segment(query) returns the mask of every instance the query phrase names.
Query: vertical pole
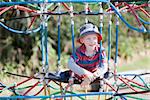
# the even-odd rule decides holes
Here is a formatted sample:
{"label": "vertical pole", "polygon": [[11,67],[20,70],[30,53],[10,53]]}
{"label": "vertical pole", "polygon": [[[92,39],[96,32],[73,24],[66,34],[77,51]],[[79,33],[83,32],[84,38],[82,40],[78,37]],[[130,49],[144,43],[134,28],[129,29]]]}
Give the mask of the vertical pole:
{"label": "vertical pole", "polygon": [[109,18],[108,31],[108,67],[110,67],[110,63],[111,55],[111,26],[112,24],[111,19],[112,15],[110,13]]}
{"label": "vertical pole", "polygon": [[[43,67],[42,68],[44,73],[47,73],[48,71],[49,66],[48,65],[48,44],[47,43],[48,39],[48,35],[47,26],[48,26],[47,22],[47,18],[48,18],[46,14],[45,15],[41,14],[43,15],[40,15],[41,20],[42,22],[41,21],[42,26],[41,41],[42,55],[42,65]],[[41,6],[41,13],[47,12],[47,3],[45,3],[47,2],[43,3],[39,6]],[[44,94],[46,97],[47,93],[47,84],[48,84],[47,80],[43,79],[44,90]]]}
{"label": "vertical pole", "polygon": [[[89,7],[88,3],[85,3],[85,14],[88,14],[88,7]],[[86,15],[85,19],[85,23],[88,23],[88,20]],[[86,90],[84,90],[85,94],[87,94],[87,88],[83,88]],[[88,100],[87,96],[85,95],[85,100]]]}
{"label": "vertical pole", "polygon": [[[103,27],[103,15],[101,15],[99,16],[100,22],[100,26],[99,27],[100,33],[102,36],[103,29],[102,31]],[[99,66],[102,67],[102,61],[101,63],[102,59],[102,39],[99,44],[100,44],[100,54],[99,58],[100,60]],[[99,2],[99,13],[103,13],[102,2]],[[101,83],[102,85],[101,80],[99,83],[100,87],[99,92],[102,92],[103,88],[102,90],[102,86]],[[99,95],[98,98],[98,100],[100,100],[101,99],[101,95]]]}
{"label": "vertical pole", "polygon": [[[112,27],[112,23],[111,19],[112,21],[112,16],[110,12],[109,14],[108,18],[109,17],[108,30],[108,57],[107,61],[108,65],[108,72],[110,70],[110,66],[111,56],[111,31]],[[108,91],[107,88],[107,84],[106,87],[106,91]],[[110,5],[108,4],[109,9],[110,7]],[[107,98],[105,95],[105,100]]]}
{"label": "vertical pole", "polygon": [[[100,33],[102,36],[103,28],[103,15],[100,15],[100,28],[99,26]],[[100,59],[100,67],[102,67],[102,62],[101,64],[102,58],[102,54],[101,56],[102,52],[102,39],[100,42],[100,57],[99,55]],[[103,13],[102,2],[100,2],[99,5],[100,7],[99,12],[102,13]]]}
{"label": "vertical pole", "polygon": [[48,25],[46,21],[45,24],[45,56],[46,54],[45,59],[46,59],[45,64],[46,65],[45,68],[46,74],[47,72],[49,67],[48,64],[48,43],[47,45],[48,41],[48,36],[47,27]]}
{"label": "vertical pole", "polygon": [[[118,36],[119,28],[118,30],[119,24],[118,16],[116,16],[116,45],[115,49],[116,49],[115,55],[114,68],[115,81],[117,81],[116,76],[117,70],[118,56]],[[118,4],[118,2],[115,3]],[[118,10],[118,7],[117,8]]]}
{"label": "vertical pole", "polygon": [[[74,31],[74,23],[73,16],[74,18],[73,11],[73,6],[71,2],[70,11],[71,22],[71,26],[72,40],[72,50],[73,56],[76,62],[75,48],[75,41],[74,43],[75,39],[74,41],[75,36]],[[74,73],[73,72],[70,78],[73,78]],[[73,85],[70,86],[71,90],[73,90]],[[72,96],[70,99],[72,100]],[[74,79],[73,80],[74,82]]]}
{"label": "vertical pole", "polygon": [[[117,87],[117,83],[116,85],[117,81],[117,75],[116,77],[117,71],[117,66],[118,58],[117,60],[118,54],[118,30],[119,32],[118,28],[119,24],[118,16],[116,16],[116,45],[115,49],[116,49],[115,55],[114,68],[114,75],[115,87]],[[118,2],[115,3],[118,4]],[[118,10],[118,7],[117,8]]]}
{"label": "vertical pole", "polygon": [[75,38],[74,29],[74,24],[73,15],[74,17],[73,12],[73,7],[71,3],[70,11],[71,23],[71,27],[72,39],[72,51],[74,59],[76,60],[75,51],[75,47],[74,36]]}
{"label": "vertical pole", "polygon": [[[61,41],[61,37],[60,28],[61,20],[61,16],[59,14],[58,19],[58,25],[57,23],[58,31],[58,49],[57,47],[58,51],[58,55],[57,66],[57,74],[58,76],[61,72],[60,70],[61,68],[60,69],[61,61],[61,43],[60,45]],[[60,3],[58,3],[59,8],[58,9],[58,13],[60,13]]]}
{"label": "vertical pole", "polygon": [[116,77],[117,69],[118,57],[118,25],[116,23],[116,45],[115,50],[116,48],[115,57],[114,68],[115,80],[116,81],[117,81]]}
{"label": "vertical pole", "polygon": [[[47,23],[47,15],[45,14],[44,16],[43,14],[41,15],[40,16],[42,22],[41,23],[42,27],[41,36],[41,42],[42,56],[42,60],[43,72],[45,72],[46,73],[48,69],[48,55],[47,40],[48,35],[47,28],[48,24]],[[44,3],[40,5],[41,7],[41,13],[47,12],[47,10],[46,3]]]}

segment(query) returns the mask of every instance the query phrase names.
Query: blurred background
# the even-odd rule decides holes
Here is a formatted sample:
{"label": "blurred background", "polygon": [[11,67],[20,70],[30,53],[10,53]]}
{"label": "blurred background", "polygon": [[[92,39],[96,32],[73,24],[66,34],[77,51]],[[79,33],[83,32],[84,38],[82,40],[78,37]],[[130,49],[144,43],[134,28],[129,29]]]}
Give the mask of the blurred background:
{"label": "blurred background", "polygon": [[[41,42],[40,31],[36,33],[27,34],[16,34],[7,30],[0,26],[0,79],[2,79],[9,76],[3,72],[9,72],[26,75],[31,75],[42,70],[42,64],[41,59],[42,61],[41,48]],[[132,70],[136,70],[145,69],[145,70],[150,69],[150,33],[146,32],[144,33],[140,32],[130,29],[119,19],[118,52],[118,62],[117,70],[120,72]],[[0,22],[1,22],[10,27],[17,30],[23,30],[35,28],[41,24],[40,16],[36,16],[36,20],[33,20],[34,13],[29,13],[22,10],[17,9],[13,8],[8,10],[0,16]],[[46,15],[50,18],[46,21],[48,24],[48,43],[49,71],[57,71],[58,47],[58,30],[57,26],[58,22],[58,16]],[[67,69],[67,63],[71,53],[72,53],[71,27],[70,15],[62,15],[61,18],[60,32],[61,34],[61,58],[60,60],[61,70]],[[75,39],[79,36],[79,29],[81,25],[85,23],[86,17],[90,21],[99,26],[100,22],[99,14],[94,16],[74,16],[73,19],[74,21]],[[112,17],[111,22],[112,20],[111,37],[111,68],[113,69],[114,64],[115,52],[115,26],[116,14],[112,13]],[[103,38],[102,42],[108,55],[108,33],[109,15],[103,15]],[[129,24],[135,27],[138,27],[137,21],[134,15],[130,11],[125,13],[121,13],[122,15]],[[84,6],[81,2],[81,4],[73,4],[74,10],[76,12],[84,10]],[[23,5],[23,6],[33,10],[40,10],[40,5],[35,3],[34,7],[30,5]],[[150,21],[148,17],[145,14],[138,10],[137,12],[139,16],[140,16],[146,21]],[[98,4],[90,4],[89,7],[92,11],[98,11],[99,9]],[[57,4],[53,4],[48,10],[52,11],[56,8]],[[108,9],[108,5],[104,4],[103,5],[104,10]],[[144,24],[145,28],[150,30],[150,26]],[[66,11],[65,7],[62,6],[61,9],[62,11]],[[145,7],[144,10],[150,11],[149,7]],[[32,21],[32,27],[29,27]],[[75,44],[76,46],[79,44]]]}

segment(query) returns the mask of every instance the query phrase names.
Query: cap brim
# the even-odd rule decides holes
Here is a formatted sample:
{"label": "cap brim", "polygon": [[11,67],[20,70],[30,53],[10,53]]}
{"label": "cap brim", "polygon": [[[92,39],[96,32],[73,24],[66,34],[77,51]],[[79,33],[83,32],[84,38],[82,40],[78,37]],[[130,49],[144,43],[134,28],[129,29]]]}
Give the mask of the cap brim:
{"label": "cap brim", "polygon": [[92,31],[91,31],[89,32],[84,33],[84,35],[81,35],[78,39],[77,37],[77,42],[81,44],[82,44],[80,40],[82,38],[87,35],[92,34],[97,34],[98,36],[98,42],[99,44],[102,39],[102,35],[99,33]]}

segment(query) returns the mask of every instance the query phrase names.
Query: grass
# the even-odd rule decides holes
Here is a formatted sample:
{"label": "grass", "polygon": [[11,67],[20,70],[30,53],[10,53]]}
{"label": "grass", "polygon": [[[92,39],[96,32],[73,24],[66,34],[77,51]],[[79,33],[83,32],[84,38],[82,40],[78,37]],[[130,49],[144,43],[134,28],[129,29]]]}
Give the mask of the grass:
{"label": "grass", "polygon": [[129,63],[123,64],[122,66],[118,66],[117,70],[121,72],[123,71],[136,70],[141,70],[139,69],[145,70],[149,70],[150,68],[150,56],[146,55],[148,56],[140,57],[140,59],[134,60]]}

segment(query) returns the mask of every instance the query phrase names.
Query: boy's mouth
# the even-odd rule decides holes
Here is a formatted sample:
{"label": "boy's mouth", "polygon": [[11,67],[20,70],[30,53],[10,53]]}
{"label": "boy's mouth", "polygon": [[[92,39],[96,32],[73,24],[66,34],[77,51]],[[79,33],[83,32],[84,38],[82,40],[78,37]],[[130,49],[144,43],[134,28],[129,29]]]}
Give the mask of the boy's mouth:
{"label": "boy's mouth", "polygon": [[89,46],[93,47],[97,45],[94,44],[89,44]]}

